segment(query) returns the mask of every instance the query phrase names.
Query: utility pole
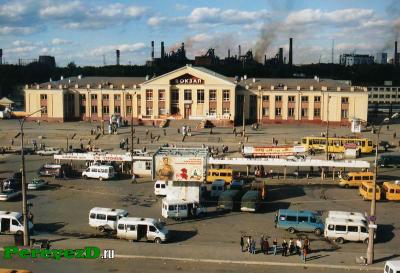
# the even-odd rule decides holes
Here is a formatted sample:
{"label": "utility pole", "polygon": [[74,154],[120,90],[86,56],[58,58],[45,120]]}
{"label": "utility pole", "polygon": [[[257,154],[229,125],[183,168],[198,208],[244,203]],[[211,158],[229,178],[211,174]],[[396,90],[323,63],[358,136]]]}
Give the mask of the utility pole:
{"label": "utility pole", "polygon": [[243,100],[242,115],[242,132],[243,142],[244,144],[245,130],[245,94],[243,94]]}
{"label": "utility pole", "polygon": [[330,96],[328,93],[327,104],[327,114],[326,131],[326,160],[329,160],[328,151],[329,153],[328,149],[329,145],[328,141],[329,129],[329,106]]}

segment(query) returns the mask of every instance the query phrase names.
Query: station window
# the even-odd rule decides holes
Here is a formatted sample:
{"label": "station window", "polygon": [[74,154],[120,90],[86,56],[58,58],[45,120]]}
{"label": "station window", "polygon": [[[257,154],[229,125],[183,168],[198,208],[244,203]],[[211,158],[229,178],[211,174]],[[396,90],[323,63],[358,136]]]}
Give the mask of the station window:
{"label": "station window", "polygon": [[210,108],[209,112],[211,116],[212,115],[216,115],[216,109],[214,108]]}
{"label": "station window", "polygon": [[80,94],[79,97],[80,100],[82,101],[86,100],[86,95],[84,94]]}
{"label": "station window", "polygon": [[386,94],[385,97],[386,98],[390,98],[390,94]]}
{"label": "station window", "polygon": [[179,101],[179,94],[178,90],[172,90],[171,93],[171,101],[174,103],[178,103]]}
{"label": "station window", "polygon": [[41,94],[40,97],[41,100],[47,100],[47,94]]}
{"label": "station window", "polygon": [[223,101],[229,101],[230,99],[230,91],[228,90],[223,90]]}
{"label": "station window", "polygon": [[301,111],[301,117],[308,117],[308,108],[302,108]]}
{"label": "station window", "polygon": [[281,108],[275,108],[275,116],[281,116]]}
{"label": "station window", "polygon": [[315,108],[314,111],[314,117],[320,117],[321,113],[320,112],[320,108]]}
{"label": "station window", "polygon": [[85,105],[81,105],[80,108],[80,112],[81,114],[85,114],[86,112],[86,106]]}
{"label": "station window", "polygon": [[127,114],[131,114],[132,112],[132,106],[127,106],[126,109]]}
{"label": "station window", "polygon": [[[282,101],[282,96],[275,96],[275,101],[278,102]],[[280,108],[279,107],[279,109],[280,109]]]}
{"label": "station window", "polygon": [[288,108],[288,116],[290,117],[294,117],[295,109],[293,108]]}
{"label": "station window", "polygon": [[263,95],[262,98],[263,101],[269,101],[269,95]]}
{"label": "station window", "polygon": [[200,89],[201,90],[197,90],[197,103],[204,103],[204,90]]}
{"label": "station window", "polygon": [[146,90],[146,101],[152,101],[153,99],[153,91],[151,90]]}
{"label": "station window", "polygon": [[269,108],[268,107],[264,107],[263,110],[263,116],[269,116]]}
{"label": "station window", "polygon": [[165,101],[165,90],[158,90],[159,97],[159,101]]}
{"label": "station window", "polygon": [[308,102],[308,96],[301,96],[301,101],[304,102]]}
{"label": "station window", "polygon": [[146,107],[146,115],[148,115],[148,116],[153,114],[153,110],[152,107]]}
{"label": "station window", "polygon": [[184,100],[192,100],[192,90],[188,89],[185,89],[184,92]]}
{"label": "station window", "polygon": [[295,100],[295,96],[288,96],[288,102],[294,102]]}
{"label": "station window", "polygon": [[342,97],[341,100],[342,104],[348,104],[349,102],[349,98],[347,97]]}
{"label": "station window", "polygon": [[159,108],[159,114],[161,115],[165,115],[166,113],[166,109],[164,108]]}
{"label": "station window", "polygon": [[109,106],[103,106],[103,113],[105,114],[109,114]]}
{"label": "station window", "polygon": [[117,114],[121,113],[121,109],[120,106],[115,106],[114,109],[114,113],[119,113]]}
{"label": "station window", "polygon": [[341,112],[341,118],[343,119],[347,119],[348,117],[348,110],[346,109],[342,109]]}
{"label": "station window", "polygon": [[46,106],[42,108],[41,113],[45,115],[47,115],[48,111],[47,107]]}
{"label": "station window", "polygon": [[91,113],[97,113],[97,106],[93,106],[92,104],[91,109]]}
{"label": "station window", "polygon": [[212,101],[216,101],[216,90],[210,90],[209,93],[209,100]]}
{"label": "station window", "polygon": [[115,94],[114,97],[115,102],[116,101],[120,101],[121,99],[121,98],[120,94]]}
{"label": "station window", "polygon": [[223,108],[223,114],[230,114],[230,110],[227,106],[227,108]]}
{"label": "station window", "polygon": [[132,100],[132,95],[131,94],[127,94],[126,96],[126,100]]}
{"label": "station window", "polygon": [[107,94],[103,94],[102,97],[103,100],[108,100],[109,99],[109,95]]}
{"label": "station window", "polygon": [[321,97],[319,96],[315,96],[314,98],[314,102],[320,102],[321,101]]}
{"label": "station window", "polygon": [[378,95],[377,94],[373,94],[373,98],[378,98]]}

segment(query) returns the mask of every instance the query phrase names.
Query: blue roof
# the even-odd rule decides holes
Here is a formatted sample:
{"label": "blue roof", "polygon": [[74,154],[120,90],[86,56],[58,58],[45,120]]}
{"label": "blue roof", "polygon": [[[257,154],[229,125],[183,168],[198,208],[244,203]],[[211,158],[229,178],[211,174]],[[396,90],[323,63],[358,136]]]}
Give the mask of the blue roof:
{"label": "blue roof", "polygon": [[280,209],[279,212],[279,214],[293,215],[306,216],[314,216],[315,214],[319,214],[315,211],[303,210],[296,210],[284,209]]}

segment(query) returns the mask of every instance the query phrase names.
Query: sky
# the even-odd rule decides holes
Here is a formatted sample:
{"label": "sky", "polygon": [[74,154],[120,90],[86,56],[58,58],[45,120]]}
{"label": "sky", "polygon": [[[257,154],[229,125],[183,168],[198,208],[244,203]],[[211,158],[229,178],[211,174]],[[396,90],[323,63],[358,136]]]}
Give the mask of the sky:
{"label": "sky", "polygon": [[259,60],[263,60],[265,53],[269,59],[276,54],[279,47],[283,47],[287,57],[289,36],[294,38],[294,63],[299,64],[323,62],[331,62],[332,44],[334,44],[334,61],[338,62],[339,54],[346,53],[375,54],[379,52],[387,52],[389,58],[393,58],[394,44],[400,33],[400,1],[396,0],[216,0],[193,0],[189,1],[155,0],[120,1],[101,0],[0,0],[0,48],[3,48],[3,61],[14,64],[20,59],[32,59],[42,55],[54,55],[58,66],[64,66],[73,61],[79,66],[90,65],[116,64],[115,49],[121,49],[121,64],[143,64],[150,59],[150,41],[155,40],[155,56],[160,56],[160,42],[164,41],[167,51],[176,49],[181,42],[185,42],[188,58],[204,54],[208,48],[215,48],[215,52],[222,58],[227,57],[227,50],[231,49],[231,55],[237,54],[239,43],[243,53],[250,49]]}

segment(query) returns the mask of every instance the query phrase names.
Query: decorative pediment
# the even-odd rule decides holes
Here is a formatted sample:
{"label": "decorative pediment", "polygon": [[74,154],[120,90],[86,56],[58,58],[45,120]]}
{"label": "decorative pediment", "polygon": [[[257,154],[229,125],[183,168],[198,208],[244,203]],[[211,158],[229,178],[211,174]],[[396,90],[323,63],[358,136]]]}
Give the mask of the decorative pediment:
{"label": "decorative pediment", "polygon": [[171,85],[186,84],[204,84],[204,80],[194,76],[188,73],[186,73],[169,81]]}

